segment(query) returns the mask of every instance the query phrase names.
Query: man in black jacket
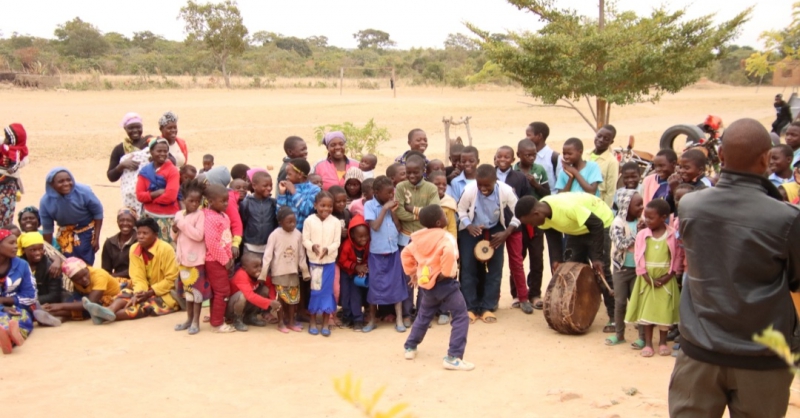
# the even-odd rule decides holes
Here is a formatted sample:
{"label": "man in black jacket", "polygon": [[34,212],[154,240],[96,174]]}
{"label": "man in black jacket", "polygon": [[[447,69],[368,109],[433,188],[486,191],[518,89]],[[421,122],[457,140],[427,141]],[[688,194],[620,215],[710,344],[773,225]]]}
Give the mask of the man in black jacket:
{"label": "man in black jacket", "polygon": [[774,106],[776,113],[776,119],[772,125],[772,131],[780,136],[782,131],[785,126],[792,122],[792,116],[791,109],[788,103],[783,100],[781,93],[775,96]]}
{"label": "man in black jacket", "polygon": [[686,252],[688,268],[681,298],[680,313],[681,350],[676,362],[669,387],[669,407],[671,417],[721,417],[727,406],[732,416],[783,417],[787,409],[792,375],[783,361],[768,348],[753,342],[752,336],[771,326],[785,336],[795,350],[798,337],[797,317],[789,292],[800,286],[800,209],[781,202],[777,189],[766,179],[771,143],[769,133],[753,118],[735,121],[725,132],[720,157],[725,167],[715,187],[688,194],[681,201],[679,210],[680,230]]}

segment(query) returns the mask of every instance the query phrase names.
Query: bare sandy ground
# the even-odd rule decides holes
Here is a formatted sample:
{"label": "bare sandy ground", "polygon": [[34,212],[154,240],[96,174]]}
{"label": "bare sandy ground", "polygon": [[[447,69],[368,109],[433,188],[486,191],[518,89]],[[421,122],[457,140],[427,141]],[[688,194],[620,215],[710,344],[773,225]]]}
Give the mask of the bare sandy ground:
{"label": "bare sandy ground", "polygon": [[[667,387],[673,363],[673,357],[644,359],[626,346],[604,347],[601,326],[608,319],[602,311],[588,334],[571,338],[548,329],[540,310],[530,317],[511,309],[506,282],[496,325],[479,323],[471,327],[466,357],[478,367],[471,373],[446,372],[440,365],[446,351],[449,328],[434,325],[414,362],[403,360],[402,346],[407,334],[398,335],[390,325],[368,334],[336,329],[328,340],[303,334],[282,335],[271,328],[230,335],[214,335],[206,325],[196,337],[171,330],[184,314],[97,327],[88,322],[67,324],[58,329],[37,329],[24,346],[0,358],[0,388],[3,416],[27,415],[76,417],[139,416],[155,413],[176,416],[265,416],[354,417],[360,413],[334,393],[332,379],[349,372],[362,379],[366,395],[386,384],[381,410],[406,401],[414,415],[429,417],[478,416],[555,417],[666,417]],[[28,128],[32,163],[22,171],[26,190],[21,206],[37,204],[44,190],[44,176],[53,166],[68,166],[81,182],[91,185],[104,203],[109,216],[120,207],[119,191],[104,177],[110,151],[124,136],[118,123],[124,113],[135,110],[144,116],[146,133],[157,133],[157,117],[170,109],[179,116],[180,136],[189,142],[190,163],[199,164],[202,154],[213,153],[218,164],[246,163],[252,166],[280,165],[283,138],[299,134],[311,143],[314,126],[345,121],[364,123],[371,117],[391,131],[393,142],[380,146],[380,169],[406,148],[405,134],[414,127],[425,129],[430,140],[429,156],[440,159],[444,153],[442,117],[472,115],[473,136],[485,162],[491,162],[494,150],[501,144],[516,145],[528,123],[539,119],[551,124],[551,145],[558,149],[566,138],[576,135],[591,147],[593,133],[571,110],[525,107],[517,102],[526,100],[519,91],[486,89],[478,91],[403,87],[395,100],[388,91],[346,91],[344,97],[332,90],[287,90],[233,91],[209,90],[118,92],[56,92],[5,90],[0,92],[2,124],[20,121]],[[655,152],[660,133],[671,124],[698,123],[711,112],[730,122],[741,117],[755,117],[768,125],[773,116],[772,99],[777,89],[744,89],[702,85],[653,103],[612,109],[612,123],[617,126],[619,146],[634,134],[639,148]],[[311,144],[309,160],[322,159],[325,150]],[[111,215],[102,233],[107,237],[117,231]],[[789,416],[800,416],[797,407],[790,406]],[[631,397],[624,392],[632,387],[639,392]],[[454,131],[466,139],[464,129]]]}

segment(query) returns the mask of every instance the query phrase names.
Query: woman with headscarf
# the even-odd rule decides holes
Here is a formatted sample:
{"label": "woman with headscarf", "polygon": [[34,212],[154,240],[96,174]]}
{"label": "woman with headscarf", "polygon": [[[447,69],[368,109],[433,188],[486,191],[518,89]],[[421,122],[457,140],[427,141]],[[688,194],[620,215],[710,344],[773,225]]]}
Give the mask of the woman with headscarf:
{"label": "woman with headscarf", "polygon": [[107,238],[103,246],[101,268],[120,281],[128,282],[129,277],[129,257],[130,249],[134,243],[136,243],[135,223],[138,219],[138,214],[130,208],[121,208],[117,214],[117,222],[119,233],[111,237]]}
{"label": "woman with headscarf", "polygon": [[320,161],[315,164],[311,171],[321,176],[323,183],[322,190],[327,190],[332,186],[338,185],[344,188],[345,182],[345,175],[348,169],[359,166],[359,161],[349,159],[345,153],[345,149],[346,139],[343,133],[339,131],[332,131],[324,135],[323,142],[329,152],[327,158]]}
{"label": "woman with headscarf", "polygon": [[33,308],[36,302],[36,288],[28,263],[17,257],[17,238],[8,230],[0,228],[0,348],[4,354],[11,354],[13,346],[21,346],[33,330]]}
{"label": "woman with headscarf", "polygon": [[18,170],[26,165],[28,161],[27,134],[22,124],[14,123],[4,129],[4,141],[2,147],[0,147],[0,216],[2,216],[2,225],[8,225],[13,223],[16,204],[18,194],[22,189]]}
{"label": "woman with headscarf", "polygon": [[188,149],[185,141],[177,137],[178,131],[177,123],[178,119],[176,115],[170,111],[163,114],[159,121],[159,128],[161,132],[161,137],[167,140],[169,145],[169,154],[175,158],[175,165],[179,168],[183,167],[188,162]]}
{"label": "woman with headscarf", "polygon": [[149,162],[150,154],[147,148],[148,140],[151,136],[143,136],[143,120],[137,113],[130,112],[123,117],[121,125],[126,133],[126,138],[112,150],[107,173],[107,177],[110,182],[120,181],[120,188],[123,206],[133,208],[140,212],[141,205],[136,198],[135,190],[138,172],[143,165]]}
{"label": "woman with headscarf", "polygon": [[[239,255],[239,248],[242,242],[243,226],[239,212],[239,205],[238,201],[239,195],[237,191],[229,189],[228,192],[229,195],[228,206],[225,212],[230,219],[232,239],[232,250],[234,259],[237,259]],[[198,176],[198,180],[204,184],[216,184],[228,187],[232,179],[227,167],[223,166],[215,166],[209,171]]]}
{"label": "woman with headscarf", "polygon": [[149,146],[152,162],[146,165],[140,170],[136,188],[136,196],[143,206],[144,217],[154,218],[160,227],[159,238],[172,245],[171,232],[175,214],[181,209],[178,200],[178,196],[180,185],[180,175],[179,171],[169,158],[169,142],[163,138],[158,138],[150,142]]}
{"label": "woman with headscarf", "polygon": [[95,254],[99,249],[99,239],[103,221],[103,208],[102,204],[89,186],[75,182],[72,172],[62,167],[57,167],[49,172],[46,178],[46,194],[41,198],[39,215],[41,221],[42,231],[45,242],[52,242],[55,223],[59,226],[57,240],[62,253],[66,257],[76,256],[90,265],[94,264]]}
{"label": "woman with headscarf", "polygon": [[62,303],[51,303],[43,305],[42,309],[63,321],[70,320],[80,320],[92,318],[97,325],[105,322],[100,316],[104,313],[109,318],[114,316],[113,312],[106,310],[120,293],[120,283],[104,270],[88,266],[82,260],[73,257],[66,260],[63,265],[63,275],[73,283],[75,291]]}

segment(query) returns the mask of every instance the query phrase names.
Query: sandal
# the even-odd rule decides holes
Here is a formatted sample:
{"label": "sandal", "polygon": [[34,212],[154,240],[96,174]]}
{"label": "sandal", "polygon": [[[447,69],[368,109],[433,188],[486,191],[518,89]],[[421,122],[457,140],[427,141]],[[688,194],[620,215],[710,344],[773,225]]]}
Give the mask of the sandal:
{"label": "sandal", "polygon": [[310,326],[309,330],[308,331],[309,334],[314,336],[319,335],[319,330],[315,327],[317,326]]}
{"label": "sandal", "polygon": [[412,322],[410,317],[406,317],[403,319],[403,323],[404,327],[409,328],[412,326]]}
{"label": "sandal", "polygon": [[627,342],[623,339],[618,339],[616,335],[611,336],[605,339],[605,345],[608,346],[613,346],[621,344]]}
{"label": "sandal", "polygon": [[666,345],[660,345],[659,348],[659,355],[662,356],[669,356],[672,354],[672,350]]}
{"label": "sandal", "polygon": [[289,333],[289,329],[288,328],[284,326],[285,327],[278,327],[277,330],[282,333],[286,334]]}
{"label": "sandal", "polygon": [[470,324],[474,324],[477,320],[477,318],[476,314],[470,311],[468,311],[469,322]]}
{"label": "sandal", "polygon": [[540,297],[536,297],[532,299],[533,307],[533,308],[537,310],[543,310],[543,301]]}
{"label": "sandal", "polygon": [[198,333],[200,331],[198,327],[192,326],[188,329],[188,334],[190,335],[194,335]]}
{"label": "sandal", "polygon": [[331,332],[329,328],[325,327],[321,329],[321,335],[324,337],[329,337],[331,334]]}
{"label": "sandal", "polygon": [[497,318],[491,311],[487,311],[482,314],[481,319],[484,322],[488,324],[492,324],[497,322]]}
{"label": "sandal", "polygon": [[646,345],[643,339],[638,339],[632,343],[631,344],[631,348],[635,350],[642,350],[645,346]]}
{"label": "sandal", "polygon": [[641,352],[640,355],[643,357],[653,357],[654,353],[653,348],[651,347],[644,347]]}
{"label": "sandal", "polygon": [[287,327],[287,328],[292,331],[297,332],[302,332],[303,330],[303,326],[297,323],[294,324]]}
{"label": "sandal", "polygon": [[604,326],[602,332],[605,333],[614,333],[616,332],[616,328],[615,323],[610,321]]}

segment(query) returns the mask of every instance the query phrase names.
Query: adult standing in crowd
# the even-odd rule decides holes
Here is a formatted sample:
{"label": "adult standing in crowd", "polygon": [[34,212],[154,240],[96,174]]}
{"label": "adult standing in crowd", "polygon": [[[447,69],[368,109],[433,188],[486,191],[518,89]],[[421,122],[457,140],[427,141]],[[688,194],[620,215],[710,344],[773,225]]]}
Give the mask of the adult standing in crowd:
{"label": "adult standing in crowd", "polygon": [[177,125],[178,119],[176,115],[170,111],[168,111],[162,115],[158,122],[162,138],[166,139],[169,145],[169,153],[175,160],[175,164],[179,169],[188,163],[188,149],[185,141],[177,137],[178,131],[178,127]]}
{"label": "adult standing in crowd", "polygon": [[0,151],[0,216],[2,216],[2,225],[13,224],[18,191],[22,190],[18,170],[27,164],[28,160],[28,149],[26,145],[27,138],[27,134],[22,124],[14,123],[5,128],[4,133],[4,146]]}
{"label": "adult standing in crowd", "polygon": [[741,119],[731,124],[725,132],[720,157],[724,166],[716,187],[688,194],[679,203],[680,232],[686,252],[688,268],[683,284],[680,311],[681,350],[676,362],[669,388],[670,417],[721,417],[727,407],[732,416],[783,417],[787,411],[790,385],[793,377],[784,361],[768,348],[753,341],[753,336],[771,326],[782,333],[796,352],[800,329],[789,291],[800,288],[800,209],[782,202],[777,190],[764,175],[769,165],[770,135],[756,119]]}
{"label": "adult standing in crowd", "polygon": [[141,211],[141,204],[136,198],[136,186],[138,173],[141,167],[148,161],[150,156],[147,147],[147,139],[143,135],[143,120],[137,113],[129,112],[123,117],[121,125],[126,134],[122,142],[113,148],[109,162],[107,177],[111,183],[120,181],[120,188],[122,196],[122,206],[135,209],[137,213]]}
{"label": "adult standing in crowd", "polygon": [[315,164],[311,171],[321,176],[323,183],[322,190],[327,190],[331,187],[336,185],[344,187],[346,181],[344,177],[349,168],[359,166],[359,161],[349,159],[346,155],[345,147],[346,139],[343,133],[339,131],[332,131],[324,135],[323,142],[328,151],[327,157]]}
{"label": "adult standing in crowd", "polygon": [[772,132],[780,136],[782,131],[788,124],[792,122],[792,115],[790,106],[787,102],[783,100],[782,93],[775,96],[774,106],[776,113],[776,119],[772,125]]}
{"label": "adult standing in crowd", "polygon": [[175,215],[180,209],[180,205],[178,201],[178,196],[180,185],[180,175],[178,170],[169,158],[169,144],[165,138],[158,138],[150,142],[149,146],[152,162],[142,167],[139,173],[136,189],[137,200],[142,203],[145,217],[155,218],[159,226],[159,238],[168,243],[172,244],[171,232]]}

